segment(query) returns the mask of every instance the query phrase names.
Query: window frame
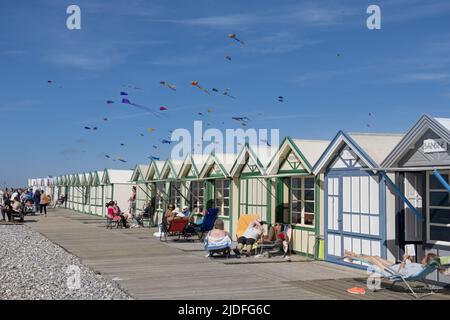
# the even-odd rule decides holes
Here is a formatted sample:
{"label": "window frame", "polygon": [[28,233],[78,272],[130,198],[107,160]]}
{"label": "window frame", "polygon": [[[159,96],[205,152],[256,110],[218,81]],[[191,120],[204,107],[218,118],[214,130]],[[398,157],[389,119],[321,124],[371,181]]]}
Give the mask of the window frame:
{"label": "window frame", "polygon": [[[450,224],[436,223],[431,222],[431,209],[439,209],[448,210],[450,216],[450,206],[430,206],[430,198],[431,192],[441,192],[445,193],[445,192],[449,193],[450,198],[450,191],[446,189],[443,185],[441,189],[430,189],[430,177],[434,177],[433,172],[431,171],[427,171],[426,176],[426,239],[427,243],[439,245],[443,245],[447,246],[450,245],[450,241],[441,240],[437,240],[431,239],[431,228],[432,226],[449,228],[448,229],[450,233]],[[439,174],[443,175],[447,175],[447,183],[450,183],[450,170],[438,170]]]}
{"label": "window frame", "polygon": [[[214,182],[214,207],[219,208],[219,216],[228,218],[230,217],[231,207],[231,183],[230,179],[225,178],[223,179],[215,179]],[[220,208],[217,204],[217,202],[218,190],[221,190],[222,198],[221,205]],[[227,190],[228,188],[228,197],[224,196],[224,191]],[[224,214],[224,209],[228,207],[228,214]],[[225,199],[228,199],[228,206],[225,206]],[[228,182],[228,187],[226,188],[224,187],[226,182]],[[218,182],[220,182],[220,186],[218,188]]]}
{"label": "window frame", "polygon": [[[306,175],[304,176],[291,176],[289,180],[289,222],[293,225],[310,228],[314,228],[316,223],[316,212],[317,208],[316,203],[316,181],[315,176]],[[295,212],[296,215],[300,214],[300,223],[293,221],[294,210],[293,209],[294,199],[293,201],[294,190],[300,191],[300,199],[295,201],[300,203],[300,212],[296,211]],[[315,212],[305,212],[305,203],[312,203]],[[305,200],[305,191],[313,191],[313,200]],[[313,216],[313,224],[305,224],[305,214]],[[305,179],[312,179],[313,183],[312,188],[305,189]],[[293,182],[294,179],[300,179],[300,186],[295,188]]]}

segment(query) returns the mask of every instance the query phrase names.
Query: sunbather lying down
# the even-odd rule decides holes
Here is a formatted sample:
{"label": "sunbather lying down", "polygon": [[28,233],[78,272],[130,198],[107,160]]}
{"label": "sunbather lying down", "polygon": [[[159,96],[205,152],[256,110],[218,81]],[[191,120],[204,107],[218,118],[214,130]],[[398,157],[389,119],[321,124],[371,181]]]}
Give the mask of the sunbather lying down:
{"label": "sunbather lying down", "polygon": [[378,256],[370,256],[362,254],[358,254],[350,251],[344,251],[345,259],[348,259],[350,263],[353,259],[362,261],[370,264],[379,268],[382,273],[385,273],[387,268],[405,277],[411,276],[423,270],[428,264],[431,261],[438,258],[437,254],[429,253],[422,259],[421,263],[415,263],[411,262],[411,257],[407,255],[403,256],[403,260],[401,263],[397,263],[389,261]]}

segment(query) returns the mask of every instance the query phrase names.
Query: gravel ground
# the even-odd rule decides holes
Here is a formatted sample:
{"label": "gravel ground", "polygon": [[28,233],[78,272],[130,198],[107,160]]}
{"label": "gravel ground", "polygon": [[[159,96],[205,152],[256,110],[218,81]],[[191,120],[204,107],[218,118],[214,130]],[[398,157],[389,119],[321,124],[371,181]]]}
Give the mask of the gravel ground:
{"label": "gravel ground", "polygon": [[120,289],[117,284],[97,274],[92,270],[82,264],[76,256],[72,255],[40,234],[23,225],[0,225],[0,300],[11,299],[41,299],[60,300],[75,299],[79,300],[116,299],[132,299],[129,295]]}

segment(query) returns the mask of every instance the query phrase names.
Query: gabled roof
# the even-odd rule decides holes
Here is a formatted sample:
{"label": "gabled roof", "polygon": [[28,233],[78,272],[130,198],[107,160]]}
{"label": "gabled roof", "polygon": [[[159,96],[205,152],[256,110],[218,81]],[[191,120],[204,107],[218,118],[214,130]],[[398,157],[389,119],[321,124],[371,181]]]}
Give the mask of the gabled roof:
{"label": "gabled roof", "polygon": [[131,176],[133,171],[131,170],[106,169],[105,168],[102,183],[105,184],[112,184],[125,183],[129,183],[131,179]]}
{"label": "gabled roof", "polygon": [[184,161],[180,160],[173,160],[167,159],[165,162],[163,167],[160,173],[158,178],[164,180],[165,178],[166,180],[170,173],[171,173],[174,178],[178,178],[178,173]]}
{"label": "gabled roof", "polygon": [[205,162],[206,158],[207,157],[202,154],[193,154],[195,155],[188,154],[185,158],[179,171],[176,175],[180,178],[190,177],[191,168],[192,169],[194,173],[194,177],[198,177],[201,170]]}
{"label": "gabled roof", "polygon": [[78,174],[71,174],[70,181],[70,185],[73,186],[77,185],[78,181]]}
{"label": "gabled roof", "polygon": [[245,166],[245,165],[250,158],[256,165],[258,170],[261,174],[265,174],[265,169],[268,164],[275,154],[278,148],[273,147],[256,145],[258,146],[251,146],[246,143],[238,155],[230,171],[230,176],[238,176]]}
{"label": "gabled roof", "polygon": [[85,186],[89,185],[90,181],[90,173],[85,173],[81,174],[81,176],[80,185]]}
{"label": "gabled roof", "polygon": [[134,169],[131,177],[131,181],[137,182],[138,181],[145,181],[147,176],[147,172],[148,172],[150,166],[149,165],[139,164],[141,165],[136,165]]}
{"label": "gabled roof", "polygon": [[344,133],[343,131],[339,131],[314,166],[312,172],[316,175],[324,170],[334,157],[341,149],[344,145],[348,145],[367,166],[369,168],[376,168],[402,138],[402,134],[367,133]]}
{"label": "gabled roof", "polygon": [[292,151],[300,161],[302,166],[306,171],[311,172],[314,165],[320,157],[328,145],[329,145],[330,141],[326,140],[316,140],[294,139],[289,138],[291,137],[286,137],[280,146],[278,150],[271,161],[266,171],[267,174],[276,174],[283,163],[288,157]]}
{"label": "gabled roof", "polygon": [[153,160],[155,161],[151,161],[146,177],[146,181],[156,180],[159,179],[160,173],[165,163],[165,161],[159,160]]}
{"label": "gabled roof", "polygon": [[415,144],[429,129],[434,132],[447,142],[447,144],[450,144],[450,118],[434,118],[426,114],[424,114],[412,127],[403,138],[382,162],[381,166],[387,168],[391,167],[397,164],[397,162],[401,160],[409,150],[411,146]]}
{"label": "gabled roof", "polygon": [[214,153],[214,152],[209,155],[199,173],[199,177],[202,178],[206,177],[207,175],[216,164],[218,168],[220,168],[221,175],[224,177],[230,177],[230,171],[236,160],[237,155],[232,153]]}

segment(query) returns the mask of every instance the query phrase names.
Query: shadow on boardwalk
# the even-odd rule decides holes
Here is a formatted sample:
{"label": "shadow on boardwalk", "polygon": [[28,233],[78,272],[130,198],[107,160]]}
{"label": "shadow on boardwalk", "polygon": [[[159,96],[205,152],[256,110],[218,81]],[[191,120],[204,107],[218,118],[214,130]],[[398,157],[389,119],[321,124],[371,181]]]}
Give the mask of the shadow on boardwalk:
{"label": "shadow on boardwalk", "polygon": [[[292,262],[280,263],[276,259],[263,263],[230,263],[223,259],[207,259],[199,243],[168,242],[164,244],[152,236],[154,229],[143,228],[117,229],[110,230],[105,228],[105,218],[76,213],[68,210],[58,209],[49,212],[47,217],[32,217],[39,222],[28,225],[82,260],[82,262],[103,275],[119,283],[122,288],[138,299],[415,299],[400,287],[393,290],[384,290],[380,292],[368,292],[364,295],[350,295],[345,289],[355,286],[365,286],[366,272],[319,261],[311,261],[295,256]],[[424,299],[450,299],[449,292],[441,292]]]}

